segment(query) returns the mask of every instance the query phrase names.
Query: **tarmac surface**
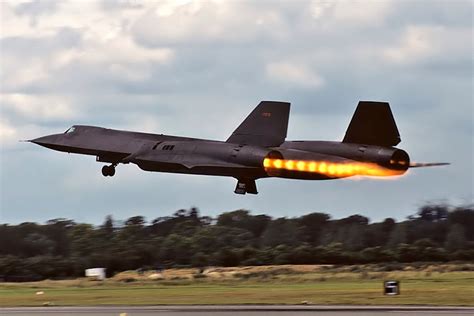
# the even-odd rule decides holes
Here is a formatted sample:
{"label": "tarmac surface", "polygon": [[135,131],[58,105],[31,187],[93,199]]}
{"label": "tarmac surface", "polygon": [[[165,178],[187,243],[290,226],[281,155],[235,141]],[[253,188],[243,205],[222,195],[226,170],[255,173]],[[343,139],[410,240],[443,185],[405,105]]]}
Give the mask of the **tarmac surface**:
{"label": "tarmac surface", "polygon": [[322,316],[346,316],[350,315],[359,316],[366,315],[370,316],[383,315],[391,315],[395,316],[402,315],[424,316],[433,315],[437,316],[464,315],[474,315],[474,308],[456,307],[437,307],[415,306],[335,306],[297,305],[293,306],[289,305],[254,305],[250,306],[157,306],[135,307],[125,306],[101,307],[40,307],[8,308],[0,308],[0,315],[12,315],[19,316],[34,315],[38,316],[55,315],[82,316],[86,315],[91,316],[101,315],[112,316],[147,316],[151,315],[166,316],[202,316],[206,315],[229,316],[258,316],[263,315],[290,316],[292,315],[303,316],[315,315]]}

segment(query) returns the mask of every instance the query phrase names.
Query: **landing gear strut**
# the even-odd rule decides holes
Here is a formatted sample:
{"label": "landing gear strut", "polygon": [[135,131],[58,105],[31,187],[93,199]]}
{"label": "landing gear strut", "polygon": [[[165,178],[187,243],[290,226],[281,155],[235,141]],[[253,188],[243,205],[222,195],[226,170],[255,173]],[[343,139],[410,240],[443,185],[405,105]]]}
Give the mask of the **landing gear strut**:
{"label": "landing gear strut", "polygon": [[237,194],[241,194],[243,195],[247,193],[250,194],[258,194],[255,181],[254,179],[238,179],[238,183],[237,184],[234,192]]}
{"label": "landing gear strut", "polygon": [[106,165],[102,167],[102,175],[106,177],[109,176],[111,177],[115,175],[115,165],[112,165],[108,166]]}

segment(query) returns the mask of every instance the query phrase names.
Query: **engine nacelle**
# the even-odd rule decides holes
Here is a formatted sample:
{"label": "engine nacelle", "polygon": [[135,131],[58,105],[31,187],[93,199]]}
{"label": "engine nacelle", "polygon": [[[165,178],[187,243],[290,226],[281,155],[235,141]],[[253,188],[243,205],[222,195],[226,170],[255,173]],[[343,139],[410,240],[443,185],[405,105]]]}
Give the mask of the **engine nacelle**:
{"label": "engine nacelle", "polygon": [[332,178],[317,172],[318,171],[315,167],[316,163],[315,161],[322,161],[324,155],[298,150],[286,149],[282,149],[277,151],[275,150],[270,152],[264,160],[264,165],[266,173],[270,176],[275,177],[321,180]]}
{"label": "engine nacelle", "polygon": [[269,176],[304,179],[331,179],[348,177],[353,176],[375,176],[379,177],[399,175],[403,174],[409,167],[409,156],[405,151],[394,148],[384,148],[373,146],[354,146],[354,148],[347,148],[339,154],[326,154],[296,150],[285,150],[275,151],[265,157],[264,164],[265,170]]}
{"label": "engine nacelle", "polygon": [[410,159],[408,153],[403,150],[395,148],[384,148],[378,149],[369,147],[364,153],[363,160],[376,163],[386,168],[394,170],[404,171],[408,169],[410,164]]}
{"label": "engine nacelle", "polygon": [[232,162],[251,167],[263,167],[263,163],[265,158],[272,155],[273,150],[268,149],[260,147],[243,145],[233,148],[231,156]]}

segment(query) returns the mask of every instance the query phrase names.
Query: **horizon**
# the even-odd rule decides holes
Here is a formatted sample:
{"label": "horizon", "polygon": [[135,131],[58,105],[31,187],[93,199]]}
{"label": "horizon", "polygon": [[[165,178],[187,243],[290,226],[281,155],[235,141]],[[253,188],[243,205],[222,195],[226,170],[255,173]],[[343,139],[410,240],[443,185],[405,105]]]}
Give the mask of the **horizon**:
{"label": "horizon", "polygon": [[101,222],[88,222],[78,221],[72,218],[66,218],[60,217],[47,219],[42,222],[34,221],[29,221],[13,223],[0,223],[0,225],[19,225],[27,223],[32,223],[40,225],[47,225],[49,221],[62,220],[70,220],[77,224],[88,224],[92,225],[96,228],[101,226],[108,217],[112,219],[114,224],[119,224],[119,227],[123,227],[126,221],[131,218],[140,216],[144,218],[145,225],[151,225],[154,219],[172,217],[180,211],[186,211],[197,210],[200,217],[209,217],[214,223],[220,215],[237,211],[247,211],[252,216],[263,215],[268,216],[273,220],[281,218],[292,219],[296,219],[306,215],[316,213],[321,214],[325,214],[329,216],[329,221],[335,221],[351,217],[352,216],[362,216],[368,219],[368,225],[372,224],[381,223],[388,219],[392,219],[397,223],[408,221],[413,219],[412,217],[419,215],[419,211],[424,207],[441,207],[446,208],[449,213],[460,209],[472,209],[474,206],[473,204],[460,204],[456,205],[441,203],[427,203],[422,205],[411,214],[402,219],[398,219],[393,217],[388,217],[375,220],[363,214],[362,212],[350,214],[343,217],[333,217],[330,213],[322,211],[310,211],[289,217],[284,216],[282,217],[276,217],[269,214],[262,213],[247,209],[239,209],[227,211],[223,211],[213,216],[208,215],[201,211],[199,207],[192,207],[179,209],[173,212],[168,213],[155,217],[144,216],[139,214],[133,214],[126,218],[117,218],[112,214],[106,214]]}

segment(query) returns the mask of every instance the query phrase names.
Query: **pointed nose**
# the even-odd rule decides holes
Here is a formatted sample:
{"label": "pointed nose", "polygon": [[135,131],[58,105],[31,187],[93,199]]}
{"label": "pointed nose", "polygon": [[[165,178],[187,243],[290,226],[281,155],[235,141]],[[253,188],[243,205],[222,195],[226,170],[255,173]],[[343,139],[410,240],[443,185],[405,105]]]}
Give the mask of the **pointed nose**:
{"label": "pointed nose", "polygon": [[55,135],[51,135],[45,136],[30,140],[30,142],[34,143],[41,146],[48,147],[50,148],[51,147],[59,144],[59,137],[62,135],[58,134],[53,134]]}

